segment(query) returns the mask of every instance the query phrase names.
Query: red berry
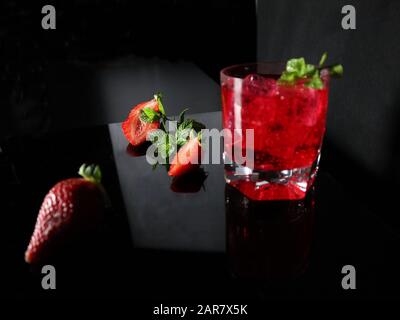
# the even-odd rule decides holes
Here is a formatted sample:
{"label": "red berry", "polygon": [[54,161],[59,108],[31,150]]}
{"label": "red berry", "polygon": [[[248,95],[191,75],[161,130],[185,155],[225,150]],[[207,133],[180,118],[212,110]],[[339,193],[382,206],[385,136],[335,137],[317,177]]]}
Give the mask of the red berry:
{"label": "red berry", "polygon": [[148,123],[145,122],[140,119],[140,114],[142,109],[146,108],[150,108],[158,112],[159,108],[158,103],[156,99],[152,99],[152,100],[138,104],[131,110],[126,120],[122,124],[122,129],[125,136],[130,143],[134,146],[138,146],[145,142],[148,133],[154,129],[158,129],[160,125],[159,121]]}
{"label": "red berry", "polygon": [[73,178],[62,181],[58,183],[49,191],[44,200],[40,209],[31,239],[25,254],[25,261],[29,263],[35,263],[49,256],[53,251],[57,249],[70,238],[89,230],[101,219],[104,208],[104,204],[103,193],[98,181],[87,176],[84,178]]}
{"label": "red berry", "polygon": [[201,150],[201,146],[199,141],[197,137],[190,140],[180,148],[178,152],[172,160],[168,174],[170,176],[179,176],[191,171],[199,166],[200,160]]}

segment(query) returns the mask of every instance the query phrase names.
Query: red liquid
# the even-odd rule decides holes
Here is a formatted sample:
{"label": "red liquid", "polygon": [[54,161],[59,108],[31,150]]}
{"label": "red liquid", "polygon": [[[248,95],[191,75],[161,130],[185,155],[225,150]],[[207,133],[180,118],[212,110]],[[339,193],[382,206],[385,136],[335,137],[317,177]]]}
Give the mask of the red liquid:
{"label": "red liquid", "polygon": [[[274,79],[256,75],[249,75],[243,79],[228,78],[222,81],[223,126],[227,129],[242,129],[242,136],[245,137],[245,129],[254,129],[254,169],[260,171],[279,171],[298,168],[310,167],[317,159],[325,131],[328,96],[327,80],[323,89],[315,89],[306,87],[301,81],[295,85],[281,85]],[[286,185],[278,185],[268,191],[270,195],[260,195],[258,191],[253,193],[254,187],[251,182],[241,180],[232,184],[253,199],[298,199],[304,197],[295,190],[287,190]],[[242,155],[246,154],[246,143],[242,141]]]}

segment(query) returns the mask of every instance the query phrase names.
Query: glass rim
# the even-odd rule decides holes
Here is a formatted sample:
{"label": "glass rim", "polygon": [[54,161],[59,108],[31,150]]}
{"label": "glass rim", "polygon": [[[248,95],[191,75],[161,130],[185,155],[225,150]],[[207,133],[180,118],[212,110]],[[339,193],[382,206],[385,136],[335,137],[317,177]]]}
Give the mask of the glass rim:
{"label": "glass rim", "polygon": [[[284,70],[286,66],[286,62],[282,61],[261,61],[259,62],[240,63],[228,66],[221,69],[220,74],[222,76],[232,78],[243,79],[247,75],[253,73],[258,74],[264,74],[258,70],[254,68],[260,67],[264,67],[266,69],[273,68],[281,70],[279,71],[272,71],[265,72],[264,75],[281,75]],[[238,72],[241,71],[247,74],[241,76],[234,72],[235,68]]]}

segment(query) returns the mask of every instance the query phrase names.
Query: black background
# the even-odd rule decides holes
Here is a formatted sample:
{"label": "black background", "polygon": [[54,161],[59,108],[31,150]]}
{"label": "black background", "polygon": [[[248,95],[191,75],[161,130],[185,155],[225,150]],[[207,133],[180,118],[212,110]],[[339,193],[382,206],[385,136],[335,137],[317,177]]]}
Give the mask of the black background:
{"label": "black background", "polygon": [[[0,5],[0,147],[9,146],[18,150],[20,141],[46,137],[56,131],[67,132],[72,129],[121,121],[119,111],[99,112],[92,106],[103,102],[97,92],[85,89],[85,83],[91,83],[100,66],[116,63],[125,67],[136,63],[149,72],[171,72],[163,67],[183,63],[179,70],[185,70],[187,64],[205,74],[212,88],[208,106],[195,105],[191,112],[219,110],[218,91],[219,69],[230,64],[260,60],[283,60],[300,55],[315,63],[323,52],[328,50],[330,62],[341,62],[344,66],[345,74],[342,80],[333,82],[331,87],[327,139],[325,170],[333,173],[343,186],[346,199],[356,199],[398,233],[400,225],[397,203],[399,187],[399,146],[400,56],[400,2],[392,0],[348,1],[292,1],[288,0],[228,1],[166,1],[91,0],[73,1],[26,1],[4,0]],[[57,30],[43,30],[41,26],[41,7],[46,4],[55,5],[57,12]],[[341,26],[341,7],[351,3],[357,11],[357,30],[343,30]],[[7,156],[0,155],[2,189],[11,192],[5,182],[12,182]],[[344,213],[352,215],[353,207],[341,202],[334,208],[342,213],[342,222],[347,221]],[[350,215],[350,226],[356,226],[358,219]],[[195,87],[188,95],[198,95]],[[192,258],[192,266],[199,260]],[[174,260],[177,265],[180,258]]]}

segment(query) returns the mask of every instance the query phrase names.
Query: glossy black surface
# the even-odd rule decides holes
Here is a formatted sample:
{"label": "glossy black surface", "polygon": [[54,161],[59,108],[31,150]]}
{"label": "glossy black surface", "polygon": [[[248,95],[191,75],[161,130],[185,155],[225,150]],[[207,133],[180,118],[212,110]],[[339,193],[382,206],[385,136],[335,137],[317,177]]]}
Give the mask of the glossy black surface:
{"label": "glossy black surface", "polygon": [[[202,186],[173,185],[164,168],[153,170],[139,150],[132,149],[124,139],[118,123],[32,138],[9,139],[3,146],[0,157],[3,248],[3,274],[8,275],[1,287],[1,296],[28,298],[100,297],[149,299],[162,301],[236,298],[240,299],[311,298],[328,298],[351,299],[363,297],[397,297],[400,283],[398,251],[399,237],[370,211],[367,204],[354,198],[325,168],[329,168],[331,159],[325,157],[313,192],[303,201],[253,202],[225,184],[222,165],[204,165],[205,176],[200,175],[199,181]],[[57,290],[47,292],[41,289],[40,267],[31,267],[24,262],[23,255],[31,234],[41,201],[51,186],[62,179],[76,175],[77,169],[82,162],[101,164],[105,185],[114,206],[108,212],[106,221],[97,231],[62,251],[49,262],[55,265],[57,272]],[[357,271],[357,290],[347,292],[341,288],[342,267],[349,264],[354,265]],[[219,128],[221,121],[219,112],[194,115],[209,127]],[[331,150],[328,144],[324,146],[323,155]]]}

